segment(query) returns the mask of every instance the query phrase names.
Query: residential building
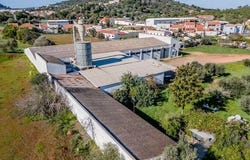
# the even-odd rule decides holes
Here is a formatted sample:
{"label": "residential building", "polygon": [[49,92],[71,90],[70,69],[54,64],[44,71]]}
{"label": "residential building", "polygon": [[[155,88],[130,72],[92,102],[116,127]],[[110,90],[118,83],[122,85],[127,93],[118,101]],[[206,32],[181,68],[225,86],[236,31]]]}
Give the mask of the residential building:
{"label": "residential building", "polygon": [[64,32],[68,32],[72,31],[74,24],[64,24],[62,25],[62,29]]}
{"label": "residential building", "polygon": [[36,28],[36,26],[30,23],[22,23],[24,24],[20,25],[20,28],[26,28],[31,29]]}
{"label": "residential building", "polygon": [[213,21],[215,17],[212,15],[199,15],[196,17],[200,20],[198,21],[204,21],[202,20],[209,21]]}
{"label": "residential building", "polygon": [[110,24],[112,25],[116,24],[117,25],[121,25],[128,26],[133,25],[133,22],[129,19],[131,18],[127,18],[125,17],[123,18],[110,18]]}
{"label": "residential building", "polygon": [[150,26],[156,28],[160,28],[158,27],[166,25],[166,27],[171,27],[168,25],[174,24],[186,22],[194,22],[198,20],[196,17],[182,17],[178,18],[152,18],[146,19],[146,26]]}
{"label": "residential building", "polygon": [[206,22],[205,26],[207,27],[205,28],[215,31],[221,31],[222,29],[222,25],[220,21],[208,21],[210,22]]}
{"label": "residential building", "polygon": [[232,24],[228,24],[224,26],[223,29],[223,33],[228,34],[236,34],[237,33],[242,34],[244,31],[244,25],[240,24],[234,24],[236,25]]}
{"label": "residential building", "polygon": [[186,33],[194,33],[196,28],[196,26],[195,22],[184,22],[183,25],[183,31]]}

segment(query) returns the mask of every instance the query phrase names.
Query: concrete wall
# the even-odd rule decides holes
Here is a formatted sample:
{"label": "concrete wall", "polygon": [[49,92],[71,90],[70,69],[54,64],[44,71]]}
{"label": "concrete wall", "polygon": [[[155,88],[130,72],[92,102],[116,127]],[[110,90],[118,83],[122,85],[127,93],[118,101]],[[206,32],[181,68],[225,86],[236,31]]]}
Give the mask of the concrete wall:
{"label": "concrete wall", "polygon": [[139,33],[139,38],[147,38],[152,37],[157,39],[161,41],[166,43],[167,44],[171,45],[172,48],[177,51],[177,55],[179,55],[180,44],[179,43],[178,39],[166,36],[161,36],[149,34],[143,33]]}
{"label": "concrete wall", "polygon": [[25,54],[33,64],[35,66],[39,73],[47,73],[47,62],[39,55],[34,53],[33,55],[28,47],[27,49],[24,50]]}
{"label": "concrete wall", "polygon": [[[108,85],[100,87],[100,89],[107,93],[109,93],[109,94],[120,88],[121,88],[122,84],[120,83],[116,83],[114,84]],[[154,76],[154,77],[156,81],[157,84],[162,84],[160,85],[164,84],[164,73],[160,73],[155,75]]]}
{"label": "concrete wall", "polygon": [[34,53],[35,54],[31,53],[31,52],[29,48],[28,48],[24,50],[25,54],[33,64],[35,66],[39,73],[44,73],[61,74],[66,74],[66,65],[51,63],[49,63],[45,60],[38,54]]}
{"label": "concrete wall", "polygon": [[120,88],[121,87],[121,83],[116,83],[114,84],[113,84],[105,86],[100,87],[100,89],[106,92],[107,93],[111,93]]}
{"label": "concrete wall", "polygon": [[66,65],[57,64],[53,63],[47,63],[47,72],[53,74],[66,74],[67,73],[66,69]]}
{"label": "concrete wall", "polygon": [[116,145],[118,149],[120,154],[124,157],[125,160],[136,160],[108,131],[104,128],[102,124],[91,115],[78,101],[74,96],[73,96],[63,87],[56,81],[54,81],[55,90],[56,92],[61,94],[65,99],[67,104],[70,108],[74,115],[76,115],[77,119],[83,127],[88,134],[102,150],[103,148],[104,150],[105,144],[110,143]]}

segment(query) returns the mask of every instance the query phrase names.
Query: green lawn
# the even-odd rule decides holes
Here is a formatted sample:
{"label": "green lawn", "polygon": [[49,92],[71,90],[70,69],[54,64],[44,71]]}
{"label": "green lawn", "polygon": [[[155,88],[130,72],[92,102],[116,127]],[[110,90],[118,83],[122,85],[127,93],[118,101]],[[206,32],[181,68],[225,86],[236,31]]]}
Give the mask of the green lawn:
{"label": "green lawn", "polygon": [[231,74],[230,75],[230,76],[234,76],[239,77],[246,75],[250,75],[250,67],[248,67],[244,66],[243,62],[236,62],[232,63],[229,63],[224,65],[226,69],[226,72]]}
{"label": "green lawn", "polygon": [[237,48],[231,48],[218,46],[214,45],[208,46],[203,45],[201,46],[194,47],[190,48],[187,48],[182,51],[187,52],[201,52],[215,54],[250,54],[250,50]]}
{"label": "green lawn", "polygon": [[73,42],[73,38],[72,34],[45,34],[46,38],[48,38],[48,39],[53,41],[57,44],[55,45],[66,44],[72,44]]}
{"label": "green lawn", "polygon": [[[160,104],[156,105],[158,106],[144,107],[138,107],[138,109],[150,117],[154,120],[160,123],[161,126],[161,121],[163,120],[165,116],[180,115],[182,111],[182,109],[175,106],[175,105],[173,101],[173,96],[169,93],[168,89],[166,89],[162,91],[163,96],[166,100]],[[187,109],[188,111],[188,108]]]}

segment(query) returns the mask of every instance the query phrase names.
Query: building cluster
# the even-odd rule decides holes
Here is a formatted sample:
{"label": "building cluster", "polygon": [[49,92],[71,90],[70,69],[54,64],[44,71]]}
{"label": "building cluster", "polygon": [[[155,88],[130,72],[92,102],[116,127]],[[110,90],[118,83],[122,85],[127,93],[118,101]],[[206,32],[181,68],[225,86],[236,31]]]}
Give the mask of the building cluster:
{"label": "building cluster", "polygon": [[196,34],[200,35],[215,36],[222,34],[234,34],[238,33],[240,34],[244,33],[244,24],[230,24],[230,23],[226,21],[222,21],[214,20],[214,17],[211,15],[202,15],[204,16],[192,17],[171,18],[151,18],[146,20],[146,26],[149,26],[155,28],[156,30],[163,31],[167,31],[173,33],[185,33],[192,36]]}

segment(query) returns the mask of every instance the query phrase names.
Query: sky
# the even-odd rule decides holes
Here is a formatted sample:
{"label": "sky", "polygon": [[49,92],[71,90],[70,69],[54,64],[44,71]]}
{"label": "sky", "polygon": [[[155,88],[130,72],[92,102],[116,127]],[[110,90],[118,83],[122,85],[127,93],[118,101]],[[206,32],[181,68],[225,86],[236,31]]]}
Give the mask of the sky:
{"label": "sky", "polygon": [[[213,8],[217,9],[217,8],[221,9],[230,8],[236,8],[239,6],[250,5],[250,0],[176,0],[184,3],[197,5],[198,6],[206,8]],[[51,4],[62,1],[63,0],[0,0],[0,4],[1,3],[12,8],[19,8],[36,7]]]}
{"label": "sky", "polygon": [[0,0],[0,3],[6,6],[8,6],[12,8],[22,8],[35,7],[44,6],[50,4],[52,4],[63,1],[61,0]]}
{"label": "sky", "polygon": [[178,1],[192,5],[190,4],[193,4],[201,7],[208,8],[212,8],[217,9],[217,8],[221,9],[232,8],[237,8],[239,6],[249,5],[250,7],[250,0],[175,0]]}

